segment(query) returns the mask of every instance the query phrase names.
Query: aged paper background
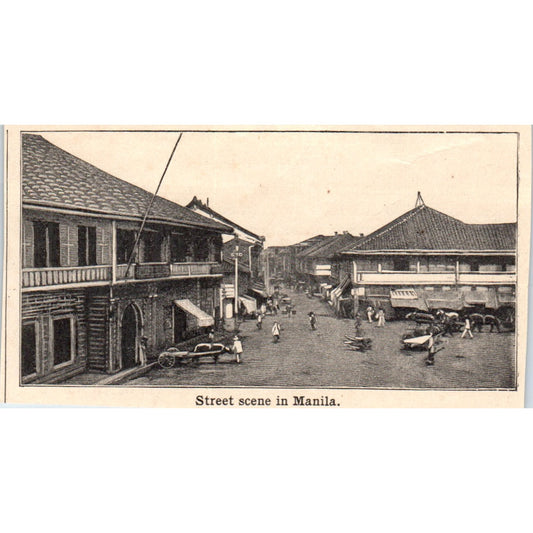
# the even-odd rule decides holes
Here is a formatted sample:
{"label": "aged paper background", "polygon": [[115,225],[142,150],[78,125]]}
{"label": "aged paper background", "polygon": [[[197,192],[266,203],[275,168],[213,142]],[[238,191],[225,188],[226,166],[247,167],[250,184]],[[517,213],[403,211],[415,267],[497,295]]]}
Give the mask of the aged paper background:
{"label": "aged paper background", "polygon": [[[102,387],[20,386],[19,382],[20,246],[20,131],[73,130],[171,130],[168,137],[170,144],[178,131],[187,130],[257,130],[259,136],[261,130],[296,131],[284,136],[282,150],[298,149],[302,142],[317,134],[304,131],[419,131],[517,132],[519,161],[518,203],[517,322],[517,363],[518,391],[438,391],[344,390],[306,389],[300,392],[310,397],[331,396],[344,407],[371,406],[382,407],[429,406],[479,407],[484,406],[523,406],[525,358],[527,335],[527,288],[530,234],[531,140],[529,127],[491,126],[333,127],[187,127],[57,127],[27,126],[7,128],[5,139],[6,167],[5,197],[6,207],[5,243],[4,340],[2,375],[3,399],[11,403],[148,406],[175,406],[192,407],[197,394],[235,398],[274,398],[281,396],[289,398],[297,394],[296,390],[258,389],[197,389]],[[509,221],[513,218],[495,209],[487,209],[487,202],[475,202],[477,190],[496,199],[501,198],[503,191],[516,188],[516,174],[510,177],[508,185],[498,180],[498,173],[488,165],[479,169],[479,173],[466,189],[450,200],[449,214],[471,222],[494,222]],[[105,170],[121,178],[126,178],[149,190],[153,190],[154,177],[159,171],[149,166],[136,173],[134,156],[131,161],[117,160],[111,150],[108,154]],[[279,200],[282,213],[289,213],[302,183],[292,180],[289,174],[283,175],[288,187],[279,194],[271,195],[277,186],[276,180],[266,178],[269,169],[265,169],[264,193],[270,203]],[[194,172],[195,158],[201,157],[201,143],[196,147],[191,145],[191,156],[180,159],[179,170],[184,175],[196,174],[198,182],[185,184],[189,189],[184,197],[175,197],[168,180],[162,195],[183,205],[190,193],[201,188],[202,175]],[[289,244],[316,232],[316,222],[331,215],[338,205],[328,206],[330,211],[323,214],[318,203],[311,205],[302,234],[288,235],[279,231],[268,244]],[[401,195],[401,186],[395,186],[392,180],[387,187],[372,190],[372,182],[356,180],[356,188],[373,198],[367,203],[372,207],[381,197],[385,206],[391,198]],[[338,189],[353,187],[354,178],[348,161],[339,158],[340,169],[333,182]],[[369,232],[394,217],[384,211],[381,222],[371,222],[376,213],[368,212],[368,226],[361,231]],[[86,142],[83,133],[71,133],[68,142],[79,146]],[[242,187],[244,200],[249,194],[250,204],[254,204],[258,191]],[[225,195],[229,189],[221,179],[216,196]],[[318,182],[310,180],[302,184],[312,192]],[[219,138],[219,150],[223,152],[232,148]],[[444,196],[450,193],[444,182],[437,184]],[[254,223],[252,212],[250,225],[261,227],[260,219]],[[50,132],[47,136],[51,141],[61,134]],[[164,153],[169,152],[165,143],[158,143]],[[312,167],[320,167],[320,160],[312,160]],[[250,159],[263,155],[250,151]],[[358,174],[365,175],[364,161]],[[502,208],[509,209],[509,202],[502,202]],[[491,147],[487,146],[486,156],[491,155]],[[190,133],[191,138],[198,138],[199,133]],[[147,135],[139,132],[130,135],[140,136]],[[318,181],[320,174],[318,170],[314,175]],[[136,144],[132,136],[128,142]],[[428,145],[428,154],[434,149]],[[98,145],[97,136],[92,141]],[[277,242],[285,237],[287,242]],[[344,212],[350,206],[342,206]]]}

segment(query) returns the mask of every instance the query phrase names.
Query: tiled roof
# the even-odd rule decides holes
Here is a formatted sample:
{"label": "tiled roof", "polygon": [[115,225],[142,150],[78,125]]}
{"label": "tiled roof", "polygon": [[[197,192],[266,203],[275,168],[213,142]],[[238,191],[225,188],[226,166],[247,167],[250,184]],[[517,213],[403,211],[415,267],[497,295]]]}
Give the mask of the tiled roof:
{"label": "tiled roof", "polygon": [[[119,216],[125,216],[143,219],[151,199],[152,193],[109,174],[63,150],[46,140],[41,135],[29,134],[22,134],[22,147],[23,169],[22,175],[23,203]],[[161,197],[156,197],[154,201],[148,221],[155,222],[164,222],[210,229],[232,234],[232,229],[217,222],[208,219],[188,209]]]}
{"label": "tiled roof", "polygon": [[303,249],[302,251],[298,253],[298,257],[302,258],[305,257],[324,257],[320,254],[317,256],[316,254],[320,252],[324,246],[327,246],[333,242],[338,235],[328,235],[321,240],[308,247]]}
{"label": "tiled roof", "polygon": [[195,196],[187,206],[188,209],[194,210],[195,208],[201,211],[214,218],[218,218],[221,222],[241,231],[241,232],[245,233],[259,241],[264,241],[265,238],[254,233],[228,219],[208,206]]}
{"label": "tiled roof", "polygon": [[516,223],[490,224],[468,224],[424,205],[420,205],[411,210],[384,226],[344,249],[342,253],[356,253],[366,251],[408,250],[424,250],[447,251],[455,250],[486,251],[490,250],[499,251],[512,251],[516,249]]}
{"label": "tiled roof", "polygon": [[303,256],[311,258],[330,258],[346,248],[347,246],[352,245],[362,238],[360,237],[355,237],[348,233],[342,233],[329,238],[301,254]]}

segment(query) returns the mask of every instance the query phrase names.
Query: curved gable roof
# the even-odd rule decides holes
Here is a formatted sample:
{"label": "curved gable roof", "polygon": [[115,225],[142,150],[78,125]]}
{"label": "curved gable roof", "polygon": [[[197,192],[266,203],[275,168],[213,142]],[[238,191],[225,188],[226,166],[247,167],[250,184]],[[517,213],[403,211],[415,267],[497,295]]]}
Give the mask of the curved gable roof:
{"label": "curved gable roof", "polygon": [[[124,180],[115,177],[56,146],[39,135],[31,134],[22,134],[22,186],[24,203],[50,207],[119,216],[120,215],[142,219],[151,200],[153,194]],[[233,233],[232,229],[217,222],[207,219],[180,205],[158,196],[154,201],[148,221],[168,223],[204,228],[226,233]]]}
{"label": "curved gable roof", "polygon": [[516,249],[516,223],[494,224],[468,224],[424,205],[420,205],[404,214],[343,250],[343,253],[356,253],[364,251],[431,250],[445,251],[449,250],[504,251],[511,251]]}

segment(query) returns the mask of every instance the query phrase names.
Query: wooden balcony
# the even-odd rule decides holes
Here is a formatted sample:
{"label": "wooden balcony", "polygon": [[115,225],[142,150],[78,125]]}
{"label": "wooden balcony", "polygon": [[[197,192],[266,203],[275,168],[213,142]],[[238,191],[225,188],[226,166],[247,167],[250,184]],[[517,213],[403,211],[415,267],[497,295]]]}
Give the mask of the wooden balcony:
{"label": "wooden balcony", "polygon": [[[112,265],[95,265],[94,266],[72,267],[54,267],[22,269],[22,288],[28,290],[36,290],[40,288],[59,286],[76,286],[104,285],[112,283]],[[222,276],[221,266],[217,263],[197,262],[189,263],[144,263],[131,265],[126,279],[127,265],[116,265],[116,282],[121,283],[136,280],[190,278],[212,276]]]}
{"label": "wooden balcony", "polygon": [[368,272],[362,271],[357,273],[357,283],[365,284],[416,285],[426,284],[429,285],[453,285],[457,284],[464,285],[506,285],[516,283],[516,274],[513,272],[463,272],[457,273],[453,271],[441,272],[388,271],[376,272]]}
{"label": "wooden balcony", "polygon": [[75,284],[89,284],[107,282],[111,281],[111,266],[99,266],[69,267],[39,268],[23,269],[22,274],[22,288],[44,287],[49,286]]}

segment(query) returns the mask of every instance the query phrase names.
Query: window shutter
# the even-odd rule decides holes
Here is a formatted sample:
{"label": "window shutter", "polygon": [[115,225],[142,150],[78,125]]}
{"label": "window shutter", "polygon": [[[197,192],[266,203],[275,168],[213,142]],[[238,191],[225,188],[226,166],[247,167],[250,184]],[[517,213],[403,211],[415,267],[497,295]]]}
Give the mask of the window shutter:
{"label": "window shutter", "polygon": [[77,227],[69,224],[59,224],[59,239],[60,261],[61,266],[76,266],[78,261],[76,256],[78,249],[78,238]]}
{"label": "window shutter", "polygon": [[110,235],[106,227],[97,226],[96,230],[96,234],[97,254],[96,253],[97,264],[107,265],[111,263],[110,250]]}
{"label": "window shutter", "polygon": [[32,268],[34,265],[33,240],[34,239],[33,226],[33,222],[29,220],[24,220],[23,225],[23,237],[22,241],[23,251],[23,267],[28,268]]}
{"label": "window shutter", "polygon": [[60,223],[59,226],[60,252],[60,266],[75,266],[77,263],[76,253],[77,255],[77,227],[68,224]]}

